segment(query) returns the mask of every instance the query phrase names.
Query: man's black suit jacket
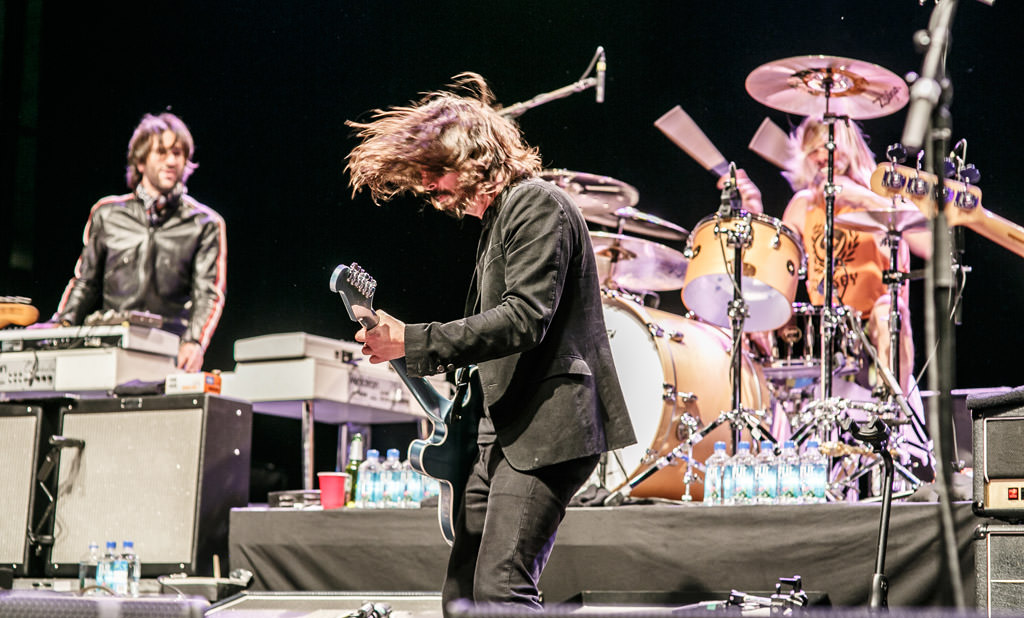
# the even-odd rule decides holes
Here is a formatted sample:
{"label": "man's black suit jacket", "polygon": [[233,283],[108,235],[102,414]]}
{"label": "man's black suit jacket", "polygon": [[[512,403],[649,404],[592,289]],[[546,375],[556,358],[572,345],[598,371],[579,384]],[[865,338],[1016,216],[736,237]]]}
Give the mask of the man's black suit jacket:
{"label": "man's black suit jacket", "polygon": [[596,262],[585,221],[570,196],[552,184],[539,179],[527,179],[504,189],[484,213],[484,226],[475,274],[479,292],[478,312],[456,321],[407,325],[405,336],[407,370],[411,376],[424,376],[471,364],[478,364],[487,410],[499,443],[513,468],[529,470],[634,444],[636,440],[617,376],[605,326]]}

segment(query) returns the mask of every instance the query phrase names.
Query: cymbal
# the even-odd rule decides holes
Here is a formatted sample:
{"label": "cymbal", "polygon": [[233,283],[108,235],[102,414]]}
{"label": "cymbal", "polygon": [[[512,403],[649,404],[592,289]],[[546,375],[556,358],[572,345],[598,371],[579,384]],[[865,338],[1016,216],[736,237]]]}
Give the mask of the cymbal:
{"label": "cymbal", "polygon": [[668,240],[685,240],[689,233],[686,229],[656,216],[638,210],[630,206],[616,209],[613,213],[584,213],[584,218],[589,222],[608,227],[618,230],[621,221],[621,230]]}
{"label": "cymbal", "polygon": [[625,206],[633,206],[637,204],[639,197],[637,189],[626,183],[610,177],[561,169],[542,170],[540,177],[555,184],[569,193],[584,214],[591,213],[608,213]]}
{"label": "cymbal", "polygon": [[927,218],[918,208],[885,208],[848,212],[835,215],[835,222],[837,226],[860,231],[871,232],[896,232],[900,233],[925,230],[928,226]]}
{"label": "cymbal", "polygon": [[769,107],[789,113],[806,116],[823,115],[826,111],[825,93],[829,93],[828,112],[854,119],[871,119],[892,114],[904,107],[909,99],[909,88],[902,78],[881,66],[853,59],[822,55],[809,55],[782,59],[762,65],[750,73],[745,82],[746,90],[756,100]]}
{"label": "cymbal", "polygon": [[653,241],[619,234],[591,231],[590,236],[602,278],[602,284],[613,283],[616,288],[633,291],[660,291],[681,289],[685,276],[688,261],[681,252]]}

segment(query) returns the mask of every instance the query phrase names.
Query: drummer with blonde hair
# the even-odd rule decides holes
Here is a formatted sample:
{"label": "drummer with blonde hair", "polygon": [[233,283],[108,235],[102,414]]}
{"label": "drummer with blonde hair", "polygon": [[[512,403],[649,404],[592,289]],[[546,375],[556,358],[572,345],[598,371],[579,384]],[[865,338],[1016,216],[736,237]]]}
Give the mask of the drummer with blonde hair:
{"label": "drummer with blonde hair", "polygon": [[[817,117],[806,117],[791,133],[788,140],[789,156],[783,174],[795,192],[783,213],[782,222],[800,237],[807,259],[806,288],[811,304],[825,305],[826,241],[825,233],[826,213],[825,190],[828,177],[828,124]],[[882,363],[889,365],[890,334],[889,329],[890,297],[882,273],[889,268],[889,250],[883,245],[884,235],[833,226],[833,288],[836,304],[850,307],[866,319],[866,331]],[[838,119],[834,121],[834,154],[833,183],[836,187],[833,214],[891,207],[890,200],[873,193],[870,188],[870,177],[876,166],[875,159],[858,124],[854,120]],[[908,286],[902,286],[898,301],[902,324],[900,336],[900,385],[906,395],[913,395],[912,380],[914,346],[910,323]],[[931,240],[927,232],[904,233],[898,256],[898,269],[903,272],[909,271],[910,253],[926,259],[930,256]],[[743,170],[738,170],[736,184],[746,210],[760,214],[763,210],[760,191]],[[729,177],[723,176],[717,185],[722,188]]]}

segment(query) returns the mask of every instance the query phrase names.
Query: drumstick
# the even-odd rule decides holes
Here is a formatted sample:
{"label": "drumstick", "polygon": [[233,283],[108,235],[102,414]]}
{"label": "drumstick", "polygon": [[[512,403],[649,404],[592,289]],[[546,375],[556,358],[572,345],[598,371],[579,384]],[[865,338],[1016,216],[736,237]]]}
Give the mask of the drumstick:
{"label": "drumstick", "polygon": [[779,127],[767,117],[766,117],[755,133],[749,145],[749,149],[753,151],[771,163],[782,169],[786,168],[785,162],[788,158],[788,135]]}
{"label": "drumstick", "polygon": [[660,130],[672,141],[686,152],[703,167],[719,177],[729,172],[729,166],[724,157],[690,117],[678,104],[653,123]]}

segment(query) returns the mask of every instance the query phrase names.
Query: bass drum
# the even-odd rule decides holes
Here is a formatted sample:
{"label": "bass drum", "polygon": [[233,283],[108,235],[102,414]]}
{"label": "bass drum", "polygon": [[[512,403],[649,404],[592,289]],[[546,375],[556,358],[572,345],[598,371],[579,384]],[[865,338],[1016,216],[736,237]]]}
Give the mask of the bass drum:
{"label": "bass drum", "polygon": [[[613,294],[604,297],[604,318],[619,379],[638,441],[635,445],[610,453],[604,472],[604,486],[611,490],[620,489],[685,440],[694,427],[686,422],[691,418],[697,421],[697,429],[702,429],[717,420],[722,412],[732,408],[731,369],[731,336],[723,329],[702,322],[643,306]],[[685,490],[686,463],[676,459],[676,465],[666,467],[650,476],[631,491],[633,497],[656,497],[679,501]],[[745,408],[764,410],[769,406],[769,392],[760,367],[743,351],[741,400]],[[725,422],[713,430],[693,447],[693,459],[703,463],[712,452],[714,441],[730,441],[731,423]],[[693,500],[703,500],[703,477],[695,477],[689,488]]]}

